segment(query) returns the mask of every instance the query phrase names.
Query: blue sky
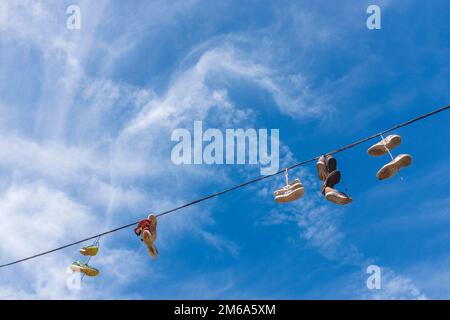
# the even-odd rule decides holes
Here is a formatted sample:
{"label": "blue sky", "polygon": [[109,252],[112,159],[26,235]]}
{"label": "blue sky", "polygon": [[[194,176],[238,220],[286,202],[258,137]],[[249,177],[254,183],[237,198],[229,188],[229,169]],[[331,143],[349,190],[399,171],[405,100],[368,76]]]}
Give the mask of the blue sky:
{"label": "blue sky", "polygon": [[[202,120],[206,128],[280,128],[280,161],[283,166],[321,154],[446,104],[450,101],[450,37],[447,1],[342,1],[333,6],[327,1],[219,1],[214,3],[203,1],[4,1],[0,3],[0,262],[3,263],[140,219],[150,211],[159,212],[259,175],[258,165],[174,165],[170,159],[172,131],[177,128],[192,129],[195,120]],[[279,205],[273,202],[272,192],[283,184],[283,177],[276,177],[159,219],[158,259],[151,262],[145,249],[130,228],[101,239],[100,254],[91,263],[102,271],[98,278],[85,278],[80,290],[70,290],[65,283],[71,275],[66,267],[80,257],[74,247],[0,271],[0,298],[81,299],[185,299],[267,298],[282,299],[413,299],[450,297],[449,211],[448,174],[450,155],[448,143],[450,116],[448,112],[398,130],[404,141],[393,153],[411,153],[414,164],[401,172],[404,181],[397,177],[380,183],[374,175],[389,157],[371,158],[366,153],[369,143],[337,155],[340,170],[353,203],[341,208],[323,200],[313,164],[290,172],[305,183],[306,195],[294,203]],[[371,263],[382,267],[382,290],[368,290],[366,269]],[[382,11],[381,30],[366,29],[367,5],[378,4]],[[81,7],[81,30],[66,29],[66,8],[73,3]]]}

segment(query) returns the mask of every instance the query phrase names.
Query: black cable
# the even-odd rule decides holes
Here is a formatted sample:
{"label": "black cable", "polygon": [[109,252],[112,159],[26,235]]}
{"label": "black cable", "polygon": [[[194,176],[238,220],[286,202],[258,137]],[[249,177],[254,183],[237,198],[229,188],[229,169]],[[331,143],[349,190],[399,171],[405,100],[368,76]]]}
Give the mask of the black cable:
{"label": "black cable", "polygon": [[[156,217],[160,217],[193,205],[246,186],[254,183],[274,176],[284,172],[287,168],[289,170],[318,160],[321,156],[316,156],[316,157],[294,164],[275,173],[257,178],[248,181],[221,191],[171,209],[157,214]],[[450,108],[450,104],[438,109],[400,124],[388,129],[342,147],[328,153],[330,155],[335,154],[354,147],[377,137],[405,126],[428,117],[446,110]],[[139,223],[139,221],[137,221],[90,237],[50,250],[2,265],[0,265],[0,268],[2,268],[29,260],[61,250],[108,234],[127,228],[131,227]]]}

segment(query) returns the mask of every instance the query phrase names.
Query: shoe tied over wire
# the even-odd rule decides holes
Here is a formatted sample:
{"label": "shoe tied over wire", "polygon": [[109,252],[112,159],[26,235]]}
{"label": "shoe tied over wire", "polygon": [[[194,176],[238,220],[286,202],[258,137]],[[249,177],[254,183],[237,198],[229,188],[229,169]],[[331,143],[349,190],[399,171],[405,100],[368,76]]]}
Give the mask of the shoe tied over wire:
{"label": "shoe tied over wire", "polygon": [[382,167],[377,173],[376,175],[379,180],[382,180],[390,178],[402,168],[407,167],[412,163],[412,156],[408,154],[400,154],[387,164]]}
{"label": "shoe tied over wire", "polygon": [[393,158],[391,151],[392,150],[400,145],[402,141],[401,136],[392,134],[384,138],[381,135],[382,140],[375,144],[370,147],[367,151],[369,155],[374,156],[380,156],[389,153],[392,160],[381,168],[376,175],[379,180],[383,180],[388,179],[395,175],[401,168],[408,167],[412,162],[412,156],[408,154],[401,154]]}
{"label": "shoe tied over wire", "polygon": [[158,250],[156,248],[154,244],[157,238],[157,221],[156,216],[152,214],[147,218],[140,221],[138,225],[134,230],[136,235],[141,237],[141,241],[145,243],[148,249],[149,253],[152,258],[156,258],[158,254]]}
{"label": "shoe tied over wire", "polygon": [[389,135],[377,143],[371,146],[367,151],[368,154],[375,157],[384,155],[390,151],[397,147],[401,144],[401,137],[398,135]]}
{"label": "shoe tied over wire", "polygon": [[322,155],[318,160],[317,164],[316,164],[318,176],[320,180],[324,181],[330,173],[336,170],[337,168],[337,161],[333,156],[329,155]]}
{"label": "shoe tied over wire", "polygon": [[285,186],[279,189],[274,192],[275,202],[280,203],[284,203],[293,201],[298,199],[304,195],[305,189],[303,185],[300,181],[299,179],[294,179],[296,180],[291,181]]}
{"label": "shoe tied over wire", "polygon": [[337,168],[337,160],[333,156],[329,155],[322,155],[318,160],[316,166],[319,179],[323,181],[322,188],[322,193],[325,197],[325,199],[336,204],[343,205],[347,204],[352,202],[352,198],[344,193],[334,189],[334,186],[340,182],[341,178],[341,172]]}
{"label": "shoe tied over wire", "polygon": [[97,255],[99,249],[98,245],[92,245],[90,246],[84,247],[79,250],[80,253],[85,256],[93,256]]}

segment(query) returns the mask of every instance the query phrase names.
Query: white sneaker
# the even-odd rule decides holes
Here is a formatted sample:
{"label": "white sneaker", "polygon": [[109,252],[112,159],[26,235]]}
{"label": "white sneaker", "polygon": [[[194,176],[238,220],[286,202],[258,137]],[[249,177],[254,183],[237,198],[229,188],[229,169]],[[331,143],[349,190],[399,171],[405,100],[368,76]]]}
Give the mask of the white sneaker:
{"label": "white sneaker", "polygon": [[304,195],[305,190],[303,185],[298,178],[293,181],[289,182],[290,183],[286,186],[274,192],[275,200],[275,202],[280,203],[284,203],[293,201],[298,199]]}
{"label": "white sneaker", "polygon": [[352,198],[347,195],[344,193],[330,187],[326,187],[324,193],[327,200],[336,204],[343,205],[345,205],[351,202],[352,202]]}
{"label": "white sneaker", "polygon": [[391,177],[398,171],[402,168],[410,165],[412,161],[412,159],[411,155],[407,154],[400,154],[390,162],[382,167],[377,173],[376,175],[379,180],[382,180],[387,179]]}
{"label": "white sneaker", "polygon": [[401,137],[398,135],[390,135],[385,138],[379,142],[372,146],[367,150],[368,154],[372,156],[381,156],[387,153],[386,147],[389,151],[397,147],[401,142]]}

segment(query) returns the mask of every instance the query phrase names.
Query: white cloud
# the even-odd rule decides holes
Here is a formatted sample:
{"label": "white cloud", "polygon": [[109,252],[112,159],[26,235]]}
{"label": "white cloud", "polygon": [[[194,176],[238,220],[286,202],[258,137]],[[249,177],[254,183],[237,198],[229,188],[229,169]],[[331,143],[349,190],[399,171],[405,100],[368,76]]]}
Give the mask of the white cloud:
{"label": "white cloud", "polygon": [[66,184],[75,182],[83,172],[93,172],[97,174],[104,175],[108,174],[108,168],[103,157],[98,157],[94,150],[76,146],[67,146],[61,143],[49,142],[38,143],[36,141],[13,135],[8,136],[3,136],[0,140],[0,165],[4,168],[14,168],[18,170],[17,174],[18,176],[39,178]]}
{"label": "white cloud", "polygon": [[357,272],[350,272],[341,276],[337,276],[332,282],[322,284],[317,289],[320,293],[320,299],[334,299],[337,295],[343,299],[353,299],[360,300],[364,299],[381,300],[421,300],[428,299],[427,295],[415,284],[418,279],[415,274],[413,279],[409,276],[411,272],[404,270],[401,274],[388,267],[380,266],[381,270],[381,288],[377,289],[369,289],[367,286],[367,281],[371,275],[366,273],[366,268],[373,263],[367,262],[357,268]]}
{"label": "white cloud", "polygon": [[177,283],[177,288],[181,289],[182,292],[188,292],[182,296],[182,299],[219,299],[225,293],[231,291],[235,286],[235,282],[232,273],[225,270],[221,272],[217,272],[200,275],[192,279],[187,279],[178,284]]}
{"label": "white cloud", "polygon": [[14,258],[32,254],[69,241],[72,234],[85,234],[93,231],[97,222],[88,208],[73,201],[62,191],[51,189],[40,183],[30,185],[12,186],[2,194],[0,204],[1,219],[2,223],[0,227],[1,233],[0,247],[3,252]]}
{"label": "white cloud", "polygon": [[410,278],[400,275],[395,272],[389,268],[382,268],[381,289],[377,290],[367,290],[361,297],[366,298],[388,300],[408,300],[413,299],[422,300],[427,299],[426,295],[422,293],[420,289],[416,286]]}
{"label": "white cloud", "polygon": [[218,236],[211,233],[203,230],[199,230],[200,235],[202,236],[205,241],[210,244],[214,247],[221,252],[225,250],[229,252],[229,254],[230,254],[235,257],[239,255],[239,250],[238,246],[234,243],[230,241],[223,239]]}
{"label": "white cloud", "polygon": [[[124,130],[124,134],[131,134],[144,130],[153,124],[158,123],[173,127],[187,119],[202,119],[206,117],[211,109],[216,108],[226,112],[222,121],[226,123],[227,115],[231,113],[239,116],[239,120],[250,120],[241,110],[235,110],[233,102],[226,96],[226,87],[218,90],[213,89],[212,85],[217,85],[223,80],[222,86],[226,86],[226,79],[230,77],[234,79],[242,79],[257,84],[260,88],[268,91],[274,98],[280,111],[297,118],[322,115],[324,108],[328,108],[321,97],[312,92],[304,78],[300,76],[291,76],[286,80],[280,82],[274,71],[267,67],[253,61],[230,43],[213,47],[206,47],[194,65],[178,72],[164,96],[150,101],[142,113],[132,121],[129,127]],[[294,93],[286,89],[293,86],[300,92]]]}

